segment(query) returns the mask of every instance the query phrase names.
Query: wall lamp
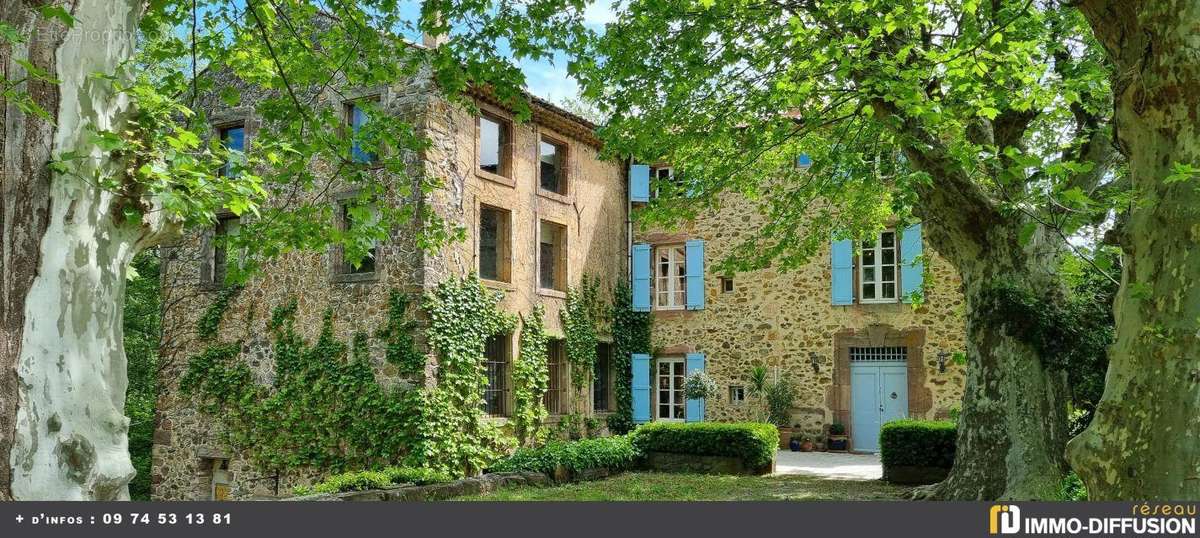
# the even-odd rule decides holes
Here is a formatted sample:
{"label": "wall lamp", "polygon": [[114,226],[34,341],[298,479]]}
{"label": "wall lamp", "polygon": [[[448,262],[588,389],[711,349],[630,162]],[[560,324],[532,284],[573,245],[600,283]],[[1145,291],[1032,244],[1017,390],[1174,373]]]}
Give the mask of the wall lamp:
{"label": "wall lamp", "polygon": [[816,352],[812,352],[810,351],[809,355],[810,363],[813,369],[814,374],[819,374],[820,359],[820,355]]}
{"label": "wall lamp", "polygon": [[946,351],[940,351],[937,355],[937,361],[939,373],[944,373],[946,369],[947,360],[948,361],[952,354]]}

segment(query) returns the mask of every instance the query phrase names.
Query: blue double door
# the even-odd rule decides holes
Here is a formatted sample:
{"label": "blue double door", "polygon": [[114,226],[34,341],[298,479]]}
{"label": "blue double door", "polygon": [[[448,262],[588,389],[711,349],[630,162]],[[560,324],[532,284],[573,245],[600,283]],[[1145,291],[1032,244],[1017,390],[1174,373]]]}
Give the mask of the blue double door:
{"label": "blue double door", "polygon": [[881,425],[889,421],[908,417],[907,366],[903,361],[862,361],[851,363],[851,419],[850,430],[852,450],[862,452],[877,452],[879,448],[879,434]]}

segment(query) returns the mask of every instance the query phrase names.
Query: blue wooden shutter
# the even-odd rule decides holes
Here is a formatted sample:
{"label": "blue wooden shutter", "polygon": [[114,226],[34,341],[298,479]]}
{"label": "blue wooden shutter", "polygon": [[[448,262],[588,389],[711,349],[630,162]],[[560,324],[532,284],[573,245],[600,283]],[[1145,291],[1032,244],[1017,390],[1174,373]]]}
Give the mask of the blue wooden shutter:
{"label": "blue wooden shutter", "polygon": [[650,170],[648,165],[631,165],[629,173],[630,189],[630,201],[635,202],[649,202],[650,182]]}
{"label": "blue wooden shutter", "polygon": [[[700,422],[704,420],[705,407],[705,403],[704,399],[688,399],[686,402],[686,408],[685,412],[686,422]],[[689,376],[696,371],[704,371],[705,363],[705,355],[701,353],[688,353],[686,356],[686,372]]]}
{"label": "blue wooden shutter", "polygon": [[638,424],[649,422],[651,417],[650,358],[648,354],[634,353],[631,356],[631,370],[632,407],[633,421]]}
{"label": "blue wooden shutter", "polygon": [[651,308],[650,280],[651,276],[651,246],[647,244],[634,244],[632,254],[632,310],[639,312],[649,312]]}
{"label": "blue wooden shutter", "polygon": [[831,247],[831,260],[832,270],[831,281],[833,305],[850,305],[854,303],[853,276],[853,249],[851,240],[833,240]]}
{"label": "blue wooden shutter", "polygon": [[910,302],[910,295],[919,291],[923,291],[923,245],[921,223],[916,223],[904,229],[900,239],[900,260],[901,264],[900,273],[902,297],[903,302]]}
{"label": "blue wooden shutter", "polygon": [[796,167],[800,169],[808,169],[812,164],[812,159],[808,154],[802,153],[796,157]]}
{"label": "blue wooden shutter", "polygon": [[703,240],[690,240],[685,243],[686,263],[686,309],[691,310],[699,310],[705,308],[705,285],[704,250],[705,244]]}

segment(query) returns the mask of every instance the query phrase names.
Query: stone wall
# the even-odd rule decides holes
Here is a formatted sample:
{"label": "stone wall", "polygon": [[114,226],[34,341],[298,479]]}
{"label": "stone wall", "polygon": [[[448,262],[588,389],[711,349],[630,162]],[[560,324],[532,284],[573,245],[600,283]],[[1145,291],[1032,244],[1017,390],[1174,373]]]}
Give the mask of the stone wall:
{"label": "stone wall", "polygon": [[[347,342],[357,331],[372,333],[386,321],[388,292],[393,288],[419,295],[450,275],[463,276],[476,269],[478,203],[482,202],[513,210],[513,283],[491,285],[506,292],[503,308],[512,313],[529,313],[537,301],[547,306],[547,325],[553,335],[562,335],[558,313],[564,300],[559,292],[540,292],[536,286],[536,218],[547,218],[568,225],[569,282],[575,284],[584,273],[601,277],[607,286],[624,274],[625,212],[623,181],[618,166],[598,160],[595,143],[560,134],[570,143],[571,196],[559,200],[535,194],[536,133],[548,123],[539,121],[515,125],[516,159],[512,186],[495,184],[475,176],[475,118],[471,112],[447,102],[424,73],[408,83],[353,93],[379,96],[382,107],[399,116],[412,119],[431,140],[431,148],[412,159],[416,173],[441,179],[443,187],[419,202],[431,204],[443,219],[466,230],[467,240],[427,253],[416,245],[414,229],[398,228],[390,241],[379,246],[376,273],[365,278],[335,278],[332,268],[338,257],[337,251],[288,253],[272,261],[232,299],[215,338],[220,341],[244,340],[243,353],[261,383],[269,383],[273,376],[272,344],[266,326],[272,308],[297,299],[296,329],[310,343],[318,335],[326,308],[333,311],[335,336]],[[293,487],[310,483],[322,473],[265,474],[253,468],[243,455],[234,454],[220,440],[221,422],[200,413],[177,386],[190,357],[214,343],[197,337],[196,322],[217,296],[218,289],[200,284],[200,268],[206,244],[205,232],[195,232],[164,251],[164,335],[152,477],[153,499],[209,499],[213,476],[212,462],[225,460],[231,499],[288,495]],[[232,109],[221,104],[215,91],[200,103],[217,123],[245,122],[248,151],[253,152],[258,121],[253,115],[253,105],[263,94],[234,80],[224,80],[216,87],[233,86],[242,91],[241,103]],[[432,384],[435,361],[430,359],[425,379],[399,379],[394,367],[383,362],[383,349],[373,349],[371,355],[382,384]],[[338,183],[328,162],[313,162],[315,174],[330,183],[328,190],[331,205],[346,187]],[[341,91],[319,96],[318,105],[339,107],[349,93]],[[387,200],[391,203],[413,203],[409,200]],[[579,409],[589,399],[577,398]]]}
{"label": "stone wall", "polygon": [[[961,281],[952,267],[926,245],[926,301],[919,309],[903,303],[838,306],[831,305],[831,271],[828,245],[801,268],[785,272],[772,268],[733,275],[734,291],[722,292],[721,275],[710,269],[756,230],[762,219],[752,203],[733,194],[723,197],[720,209],[682,225],[678,231],[648,230],[635,235],[636,241],[664,244],[699,238],[706,240],[705,309],[696,311],[657,311],[652,314],[652,342],[656,355],[679,355],[694,351],[706,354],[706,370],[722,388],[722,398],[706,402],[706,419],[727,421],[752,419],[762,403],[752,398],[741,404],[731,404],[727,388],[733,385],[747,386],[750,367],[757,364],[767,366],[772,379],[785,376],[796,382],[800,389],[789,426],[799,424],[806,434],[824,440],[824,428],[834,421],[849,425],[848,354],[849,345],[909,345],[910,410],[915,418],[944,417],[960,404],[965,379],[963,367],[948,361],[944,373],[937,366],[938,353],[964,351],[965,327]],[[817,368],[812,367],[812,352],[817,356]]]}

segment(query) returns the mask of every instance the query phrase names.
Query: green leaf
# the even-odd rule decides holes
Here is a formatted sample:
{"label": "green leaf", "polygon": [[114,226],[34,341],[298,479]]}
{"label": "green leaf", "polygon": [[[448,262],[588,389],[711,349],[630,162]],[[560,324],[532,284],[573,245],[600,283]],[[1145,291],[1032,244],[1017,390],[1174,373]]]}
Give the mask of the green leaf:
{"label": "green leaf", "polygon": [[41,16],[47,18],[54,18],[59,20],[65,24],[68,28],[73,28],[76,20],[63,6],[56,4],[44,5],[39,9]]}

